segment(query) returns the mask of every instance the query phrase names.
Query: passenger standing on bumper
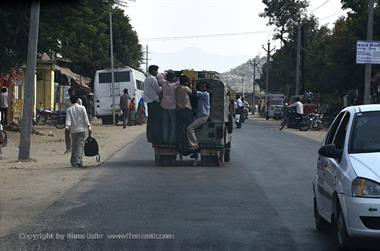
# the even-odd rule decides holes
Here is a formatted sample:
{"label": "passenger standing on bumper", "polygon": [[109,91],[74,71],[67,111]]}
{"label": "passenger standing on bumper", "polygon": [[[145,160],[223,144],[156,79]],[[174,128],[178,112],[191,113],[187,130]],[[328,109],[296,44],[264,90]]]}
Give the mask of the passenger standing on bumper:
{"label": "passenger standing on bumper", "polygon": [[205,82],[200,82],[199,87],[200,87],[200,91],[194,91],[194,95],[198,98],[197,107],[197,112],[196,119],[188,126],[187,131],[187,135],[189,143],[189,146],[191,150],[195,150],[199,148],[199,147],[195,134],[195,130],[207,122],[208,119],[210,114],[210,96],[208,92],[207,91],[207,83]]}
{"label": "passenger standing on bumper", "polygon": [[166,73],[165,80],[161,75],[159,78],[159,83],[161,84],[162,90],[161,107],[163,110],[163,143],[176,144],[176,97],[175,93],[177,88],[179,84],[173,71],[169,71]]}
{"label": "passenger standing on bumper", "polygon": [[82,159],[84,147],[85,139],[85,133],[87,129],[91,135],[91,127],[88,118],[86,110],[84,106],[78,104],[78,98],[75,96],[71,96],[70,100],[72,104],[67,110],[66,115],[66,131],[69,131],[71,136],[71,158],[70,162],[72,167],[83,167]]}
{"label": "passenger standing on bumper", "polygon": [[146,131],[147,137],[148,142],[155,144],[160,143],[160,136],[162,132],[161,127],[162,129],[161,120],[162,122],[162,117],[160,103],[160,93],[162,92],[162,88],[159,85],[156,77],[158,73],[158,69],[159,67],[155,65],[151,65],[148,69],[149,73],[144,82],[144,99],[148,106],[148,112],[147,127]]}

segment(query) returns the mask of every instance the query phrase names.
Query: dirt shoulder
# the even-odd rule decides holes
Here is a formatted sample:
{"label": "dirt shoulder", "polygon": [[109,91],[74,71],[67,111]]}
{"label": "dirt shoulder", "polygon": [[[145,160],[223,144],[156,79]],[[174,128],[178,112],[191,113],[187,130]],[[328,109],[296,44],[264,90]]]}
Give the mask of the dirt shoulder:
{"label": "dirt shoulder", "polygon": [[99,146],[101,158],[101,163],[97,163],[94,157],[84,157],[84,165],[88,167],[85,169],[71,168],[69,162],[70,158],[70,154],[65,154],[64,130],[57,129],[53,127],[39,127],[37,130],[45,135],[32,135],[31,144],[31,155],[32,161],[24,162],[18,162],[18,147],[20,138],[20,134],[15,132],[7,132],[10,142],[1,155],[4,159],[0,160],[0,237],[5,235],[19,225],[30,221],[45,209],[61,197],[66,192],[75,185],[90,172],[94,172],[103,161],[141,135],[145,133],[145,125],[128,127],[124,129],[120,126],[106,125],[108,126],[100,125],[100,121],[96,120],[92,123],[93,136],[97,139]]}
{"label": "dirt shoulder", "polygon": [[[295,129],[289,129],[285,127],[281,132],[288,133],[304,137],[310,139],[320,142],[322,142],[327,132],[327,129],[323,129],[316,131],[309,130],[307,131],[302,131]],[[255,122],[267,124],[273,126],[273,129],[278,129],[279,126],[281,122],[281,120],[272,120],[274,119],[267,120],[264,118],[256,115],[249,117]]]}

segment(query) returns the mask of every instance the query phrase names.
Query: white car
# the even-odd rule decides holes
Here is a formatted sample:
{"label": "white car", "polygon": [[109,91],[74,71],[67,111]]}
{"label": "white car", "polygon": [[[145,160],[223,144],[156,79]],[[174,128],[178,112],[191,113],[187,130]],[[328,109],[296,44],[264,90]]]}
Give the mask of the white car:
{"label": "white car", "polygon": [[349,249],[354,240],[359,237],[380,238],[380,105],[364,105],[348,107],[344,109],[337,115],[328,132],[320,148],[316,175],[313,182],[315,223],[318,230],[323,230],[330,222],[336,226],[338,246],[341,250]]}

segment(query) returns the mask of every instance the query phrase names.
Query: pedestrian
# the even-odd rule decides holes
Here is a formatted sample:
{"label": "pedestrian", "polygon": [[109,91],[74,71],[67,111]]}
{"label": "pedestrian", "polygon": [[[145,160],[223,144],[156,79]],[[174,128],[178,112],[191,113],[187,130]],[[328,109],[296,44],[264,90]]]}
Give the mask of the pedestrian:
{"label": "pedestrian", "polygon": [[2,134],[3,129],[2,122],[2,113],[0,109],[0,160],[4,158],[1,156],[2,152],[2,147],[3,141],[6,139],[3,139]]}
{"label": "pedestrian", "polygon": [[155,144],[159,144],[161,140],[162,129],[162,113],[160,105],[160,95],[163,89],[159,85],[156,76],[157,76],[159,67],[155,65],[151,65],[148,69],[149,73],[144,82],[144,99],[148,106],[148,116],[146,133],[148,142]]}
{"label": "pedestrian", "polygon": [[128,109],[129,109],[128,114],[129,112],[128,121],[128,125],[130,126],[134,125],[135,117],[135,107],[136,109],[135,99],[136,98],[132,97],[131,101],[130,101]]}
{"label": "pedestrian", "polygon": [[119,105],[122,112],[123,128],[126,128],[126,125],[128,117],[129,101],[130,98],[128,93],[128,89],[124,89],[123,91],[123,95],[120,96],[120,100]]}
{"label": "pedestrian", "polygon": [[4,127],[7,125],[8,121],[7,122],[8,110],[8,95],[7,88],[3,87],[1,90],[0,99],[0,104],[1,118],[1,122]]}
{"label": "pedestrian", "polygon": [[163,142],[167,144],[176,144],[176,90],[179,85],[179,83],[176,78],[174,71],[167,71],[165,78],[159,76],[159,82],[162,88],[162,92],[161,105],[163,118]]}
{"label": "pedestrian", "polygon": [[[64,153],[65,154],[71,152],[71,137],[70,132],[69,130],[65,130],[65,143],[66,149]],[[68,97],[65,103],[66,103],[66,117],[67,115],[67,109],[72,105],[71,101],[71,97],[76,95],[74,89],[70,88],[66,91],[68,92]],[[77,103],[81,105],[81,101],[79,98]]]}
{"label": "pedestrian", "polygon": [[179,85],[175,92],[176,96],[176,106],[177,108],[176,113],[177,135],[177,141],[180,152],[184,152],[188,146],[186,134],[187,128],[192,122],[193,113],[190,99],[190,95],[192,95],[192,91],[189,87],[190,80],[188,76],[182,75],[179,79]]}
{"label": "pedestrian", "polygon": [[67,109],[66,116],[66,126],[65,124],[66,131],[69,131],[71,136],[71,158],[70,162],[72,167],[84,167],[82,160],[83,153],[85,140],[85,134],[88,129],[89,135],[91,135],[91,127],[88,118],[86,110],[84,106],[78,104],[78,99],[75,95],[70,97],[72,105]]}
{"label": "pedestrian", "polygon": [[199,147],[197,139],[195,135],[195,130],[200,127],[204,124],[207,123],[210,113],[210,96],[208,91],[207,90],[207,82],[202,81],[199,83],[199,87],[200,91],[198,91],[194,90],[193,95],[197,97],[198,98],[197,107],[197,114],[195,119],[187,128],[187,136],[190,150],[194,151],[199,149]]}
{"label": "pedestrian", "polygon": [[235,118],[236,128],[241,128],[242,120],[242,116],[244,116],[244,105],[240,97],[240,95],[236,95],[235,106],[235,111],[236,113]]}
{"label": "pedestrian", "polygon": [[139,124],[140,125],[145,123],[145,104],[144,99],[145,98],[141,97],[138,103],[137,113],[136,120],[137,124]]}

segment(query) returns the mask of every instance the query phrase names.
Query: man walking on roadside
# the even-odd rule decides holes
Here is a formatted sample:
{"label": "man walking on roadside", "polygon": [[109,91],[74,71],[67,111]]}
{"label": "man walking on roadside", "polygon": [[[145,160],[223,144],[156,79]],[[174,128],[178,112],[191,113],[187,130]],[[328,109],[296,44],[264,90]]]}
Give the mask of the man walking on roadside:
{"label": "man walking on roadside", "polygon": [[70,100],[72,104],[67,110],[66,115],[66,131],[69,131],[71,136],[71,158],[70,162],[72,167],[84,167],[82,161],[85,139],[85,133],[87,129],[91,136],[91,127],[88,118],[86,110],[84,106],[78,104],[78,98],[75,96],[71,96]]}
{"label": "man walking on roadside", "polygon": [[8,106],[8,95],[6,87],[2,88],[0,96],[0,104],[1,118],[1,122],[3,126],[6,126],[7,124]]}
{"label": "man walking on roadside", "polygon": [[120,100],[119,105],[122,112],[123,126],[123,128],[126,128],[126,122],[128,118],[129,99],[130,99],[128,92],[128,89],[124,89],[123,92],[124,93],[121,97],[120,95]]}
{"label": "man walking on roadside", "polygon": [[162,118],[162,113],[160,105],[160,95],[163,89],[159,85],[156,77],[158,73],[158,69],[159,67],[155,65],[151,65],[148,69],[149,73],[144,82],[144,99],[148,106],[148,112],[147,127],[146,131],[147,137],[148,142],[156,144],[161,142],[162,124],[161,122]]}

